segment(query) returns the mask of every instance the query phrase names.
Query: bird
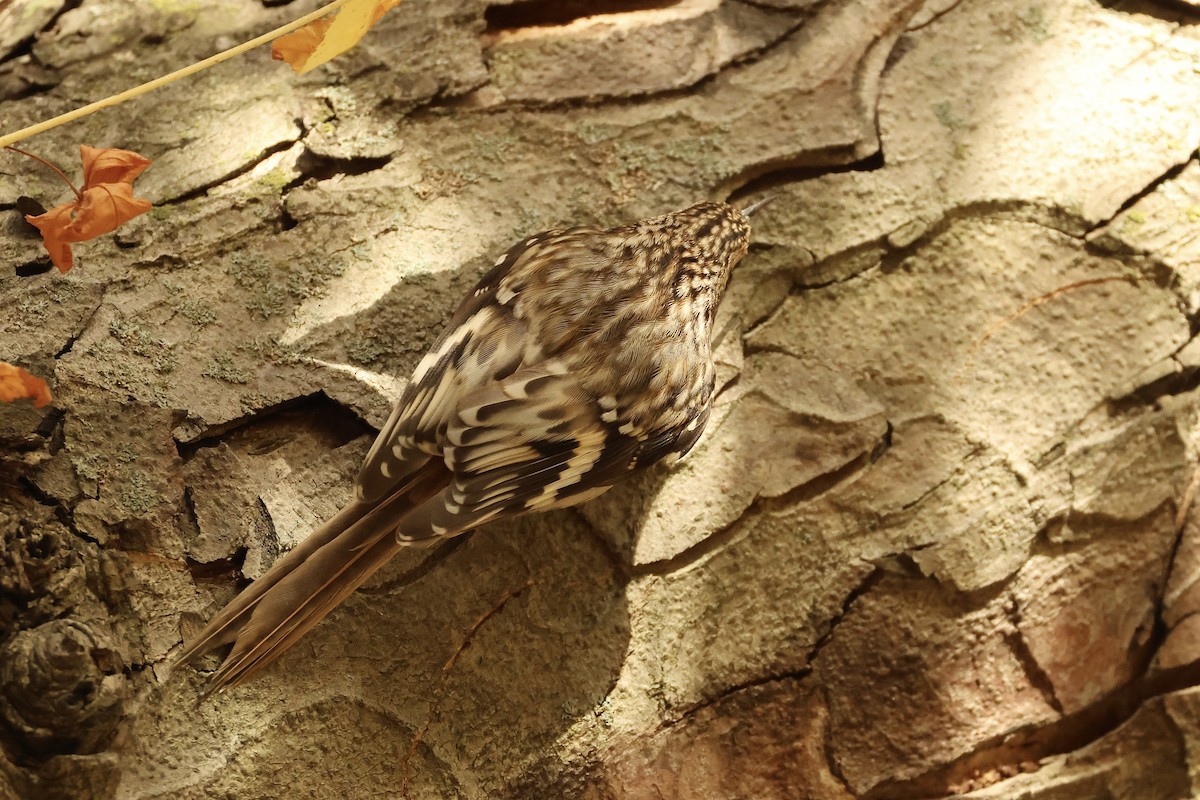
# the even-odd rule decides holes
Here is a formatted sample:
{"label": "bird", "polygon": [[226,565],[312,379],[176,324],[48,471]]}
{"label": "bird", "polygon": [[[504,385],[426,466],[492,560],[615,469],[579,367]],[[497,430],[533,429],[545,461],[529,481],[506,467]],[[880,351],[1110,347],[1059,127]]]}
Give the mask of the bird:
{"label": "bird", "polygon": [[232,648],[210,678],[206,694],[243,683],[279,657],[401,549],[438,543],[495,520],[571,506],[599,496],[617,482],[665,459],[683,457],[699,440],[710,414],[715,388],[712,342],[715,316],[734,267],[748,251],[751,217],[770,197],[740,209],[723,202],[707,202],[614,228],[576,227],[538,232],[510,248],[463,298],[439,339],[419,363],[363,462],[349,503],[230,601],[182,650],[175,664],[192,662],[201,654],[232,642]]}

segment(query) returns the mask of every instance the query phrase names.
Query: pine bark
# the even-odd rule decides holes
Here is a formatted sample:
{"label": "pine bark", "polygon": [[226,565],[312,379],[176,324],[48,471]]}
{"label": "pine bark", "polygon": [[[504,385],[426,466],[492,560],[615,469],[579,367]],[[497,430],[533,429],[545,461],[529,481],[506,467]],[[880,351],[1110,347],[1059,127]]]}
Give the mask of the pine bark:
{"label": "pine bark", "polygon": [[[409,0],[389,13],[353,52],[301,78],[257,51],[138,101],[36,137],[21,145],[68,167],[82,144],[130,148],[155,160],[134,185],[156,210],[77,250],[71,273],[54,272],[17,206],[22,195],[57,205],[68,191],[52,174],[9,152],[0,156],[0,357],[51,380],[54,404],[0,408],[0,798],[579,798],[600,799],[1185,798],[1200,794],[1200,515],[1190,511],[1200,478],[1200,162],[1200,9],[1191,3],[975,0],[707,0],[584,4]],[[718,322],[721,393],[706,435],[691,456],[579,508],[490,527],[438,550],[405,553],[252,685],[202,701],[203,670],[166,671],[184,636],[347,499],[351,478],[407,376],[468,288],[509,244],[536,231],[575,224],[612,225],[710,199],[744,200],[777,195],[756,218],[752,251],[737,270]],[[148,3],[0,1],[0,127],[7,132],[164,73],[316,8],[313,1]]]}

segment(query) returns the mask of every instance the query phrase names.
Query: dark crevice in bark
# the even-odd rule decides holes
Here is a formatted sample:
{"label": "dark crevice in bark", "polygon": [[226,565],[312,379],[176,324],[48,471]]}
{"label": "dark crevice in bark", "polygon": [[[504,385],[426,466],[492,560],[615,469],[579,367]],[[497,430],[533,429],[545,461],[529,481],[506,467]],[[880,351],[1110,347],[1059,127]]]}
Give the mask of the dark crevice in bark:
{"label": "dark crevice in bark", "polygon": [[828,628],[809,649],[805,657],[806,666],[758,676],[727,686],[711,696],[689,705],[680,713],[662,721],[660,730],[678,725],[705,709],[718,704],[732,696],[750,689],[787,681],[803,682],[813,674],[812,664],[826,645],[830,643],[838,626],[848,614],[855,603],[881,581],[887,572],[876,566],[846,595],[838,612],[831,618]]}
{"label": "dark crevice in bark", "polygon": [[103,303],[103,293],[98,299],[96,305],[88,316],[55,354],[54,357],[56,360],[62,358],[71,352],[76,343],[89,328],[96,317]]}
{"label": "dark crevice in bark", "polygon": [[980,744],[970,753],[917,778],[878,785],[862,796],[862,800],[919,800],[945,797],[957,793],[957,789],[972,780],[973,776],[991,771],[1001,774],[1029,771],[1028,765],[1048,757],[1074,752],[1103,738],[1127,722],[1147,700],[1200,685],[1200,661],[1183,666],[1158,672],[1122,687],[1099,702],[1044,726],[1026,728],[1003,734]]}
{"label": "dark crevice in bark", "polygon": [[1165,21],[1187,26],[1200,24],[1200,9],[1184,0],[1095,0],[1097,5],[1110,10],[1128,14],[1137,14],[1149,16]]}
{"label": "dark crevice in bark", "polygon": [[[4,64],[27,55],[32,55],[32,47],[36,39],[36,34],[24,39],[18,43],[6,54],[0,57],[0,65]],[[19,95],[5,95],[4,100],[16,100],[23,99]],[[1,9],[0,14],[5,13]]]}
{"label": "dark crevice in bark", "polygon": [[300,137],[281,141],[265,149],[255,158],[224,175],[180,194],[163,200],[155,205],[162,207],[181,204],[207,195],[210,190],[248,173],[270,157],[290,149],[304,134]]}
{"label": "dark crevice in bark", "polygon": [[813,500],[856,476],[864,469],[877,460],[888,448],[891,438],[890,424],[887,432],[871,449],[832,471],[819,475],[780,495],[772,497],[758,497],[733,521],[672,557],[633,566],[630,571],[630,577],[657,576],[668,575],[684,569],[727,546],[741,533],[744,522],[763,511],[785,508]]}
{"label": "dark crevice in bark", "polygon": [[[964,456],[954,469],[933,485],[922,491],[920,495],[902,504],[896,512],[901,513],[909,511],[919,506],[944,487],[960,477],[964,471],[974,466],[976,461],[988,449],[982,444],[975,444],[972,450]],[[1005,466],[1011,477],[1020,482],[1020,475],[1013,470],[1006,461]],[[915,552],[925,547],[923,546],[910,548],[905,552]],[[989,463],[986,462],[980,466],[986,467]],[[891,428],[889,422],[889,438],[891,433]]]}
{"label": "dark crevice in bark", "polygon": [[922,30],[936,22],[948,13],[961,5],[961,0],[959,0],[933,15],[930,19],[920,25],[909,28],[907,32],[913,32]]}
{"label": "dark crevice in bark", "polygon": [[688,705],[679,713],[663,720],[654,733],[675,727],[688,721],[693,717],[707,709],[718,704],[731,697],[745,691],[764,686],[791,681],[800,682],[811,676],[812,669],[804,669],[786,671],[759,676],[726,687],[719,692],[708,698]]}
{"label": "dark crevice in bark", "polygon": [[54,267],[48,257],[44,257],[35,261],[24,264],[19,264],[14,267],[14,274],[18,277],[33,277],[47,273]]}
{"label": "dark crevice in bark", "polygon": [[[1005,636],[1005,640],[1023,667],[1030,682],[1062,716],[1053,722],[1010,731],[978,744],[968,754],[912,779],[881,784],[864,794],[861,800],[919,800],[957,794],[965,786],[971,786],[978,776],[990,773],[1004,777],[1035,770],[1042,759],[1075,752],[1102,739],[1123,725],[1148,701],[1160,696],[1200,685],[1200,661],[1169,669],[1153,669],[1153,659],[1169,632],[1159,611],[1153,630],[1131,659],[1133,679],[1089,706],[1065,714],[1049,677],[1033,656],[1019,630],[1020,609],[1011,604],[1007,611],[1008,620],[1018,629],[1016,634]],[[1166,585],[1169,567],[1163,573],[1162,586]]]}
{"label": "dark crevice in bark", "polygon": [[3,98],[6,102],[16,102],[40,95],[46,93],[55,88],[58,84],[53,82],[49,83],[44,83],[36,81],[27,81],[24,88],[8,95]]}
{"label": "dark crevice in bark", "polygon": [[887,574],[886,570],[877,565],[845,596],[838,612],[830,619],[829,626],[825,633],[813,644],[806,657],[808,663],[813,664],[819,656],[821,652],[832,640],[836,629],[849,613],[855,603],[883,580]]}
{"label": "dark crevice in bark", "polygon": [[[898,36],[884,63],[881,73],[885,77],[915,46],[914,40],[908,34],[914,29],[910,29]],[[878,122],[878,105],[875,109],[877,139],[882,142]]]}
{"label": "dark crevice in bark", "polygon": [[903,262],[943,234],[957,221],[976,219],[1006,221],[1040,226],[1073,238],[1082,239],[1088,229],[1078,215],[1066,209],[1022,200],[986,200],[959,205],[945,210],[937,218],[930,220],[913,220],[923,226],[917,235],[901,244],[894,242],[895,231],[830,254],[805,267],[805,273],[828,274],[831,265],[839,262],[854,263],[882,250],[880,257],[849,273],[821,281],[806,281],[803,274],[799,275],[793,286],[792,294],[822,290],[860,278],[878,270],[891,271],[900,267]]}
{"label": "dark crevice in bark", "polygon": [[88,324],[91,323],[91,318],[95,316],[97,311],[100,311],[100,306],[96,306],[92,311],[88,318],[84,322],[84,324],[79,326],[79,330],[67,337],[67,341],[60,347],[58,353],[54,354],[55,359],[60,359],[68,353],[71,353],[71,348],[73,348],[75,343],[79,341],[79,337],[83,336],[83,332],[88,329]]}
{"label": "dark crevice in bark", "polygon": [[[819,291],[862,278],[880,270],[884,263],[882,259],[876,259],[857,269],[852,269],[845,274],[822,281],[806,280],[803,274],[798,277],[792,287],[791,294],[795,295],[805,292]],[[853,264],[886,247],[886,237],[856,245],[817,261],[809,266],[808,271],[817,273],[827,271],[830,265],[842,262]]]}
{"label": "dark crevice in bark", "polygon": [[1057,695],[1052,681],[1030,649],[1020,628],[1021,618],[1019,607],[1014,597],[1010,602],[1006,612],[1009,621],[1013,626],[1013,630],[1004,634],[1003,639],[1022,668],[1028,681],[1042,696],[1046,703],[1060,715],[1064,713],[1063,706]]}
{"label": "dark crevice in bark", "polygon": [[[1167,641],[1172,629],[1167,620],[1168,592],[1171,586],[1171,578],[1176,568],[1178,555],[1187,529],[1190,516],[1195,513],[1194,506],[1200,483],[1200,463],[1194,468],[1177,507],[1175,519],[1175,533],[1162,572],[1160,585],[1155,597],[1153,625],[1146,648],[1146,662],[1142,672],[1144,677],[1153,667],[1154,659]],[[1193,611],[1176,620],[1175,626],[1181,625],[1184,619],[1197,613]]]}
{"label": "dark crevice in bark", "polygon": [[25,492],[26,491],[38,504],[51,508],[57,509],[60,505],[58,500],[44,491],[27,476],[22,475],[17,477],[17,482]]}
{"label": "dark crevice in bark", "polygon": [[1193,152],[1183,161],[1174,165],[1148,183],[1143,188],[1127,198],[1115,212],[1104,219],[1093,224],[1087,229],[1086,234],[1090,234],[1112,223],[1117,217],[1157,191],[1164,184],[1178,177],[1189,164],[1196,160],[1200,153]]}
{"label": "dark crevice in bark", "polygon": [[279,535],[274,520],[262,496],[255,497],[255,508],[258,513],[263,526],[264,533],[260,541],[263,541],[278,544],[279,540]]}
{"label": "dark crevice in bark", "polygon": [[[793,12],[775,9],[796,19],[795,23],[780,33],[778,37],[760,48],[745,53],[688,85],[626,95],[594,95],[564,98],[543,101],[531,99],[508,101],[479,111],[508,114],[523,110],[538,112],[570,111],[576,109],[607,109],[644,106],[648,102],[693,98],[707,86],[731,70],[750,66],[761,60],[800,31],[811,17],[807,14],[797,15]],[[411,120],[418,121],[424,117],[418,114],[409,114]],[[845,147],[852,150],[858,147],[858,143],[848,143]],[[417,109],[428,114],[437,113],[437,110]],[[485,67],[489,64],[485,57]]]}
{"label": "dark crevice in bark", "polygon": [[737,187],[729,193],[727,202],[735,203],[747,197],[763,194],[782,186],[846,172],[868,172],[882,169],[885,165],[883,151],[879,150],[863,158],[847,161],[858,155],[853,145],[809,151],[788,163],[771,162],[748,167],[737,177],[727,182]]}
{"label": "dark crevice in bark", "polygon": [[310,180],[323,181],[339,176],[348,175],[352,176],[364,174],[381,168],[389,163],[395,156],[389,155],[375,157],[361,156],[346,158],[336,158],[317,154],[306,148],[297,161],[299,176],[284,187],[284,193]]}
{"label": "dark crevice in bark", "polygon": [[61,428],[65,415],[65,411],[59,408],[51,408],[35,429],[34,433],[42,438],[50,440],[50,452],[54,453],[61,449],[62,443]]}
{"label": "dark crevice in bark", "polygon": [[[0,236],[10,237],[14,240],[33,242],[40,242],[42,238],[39,230],[26,219],[30,216],[37,216],[46,212],[45,207],[36,199],[26,196],[19,196],[13,205],[5,205],[0,211],[14,210],[17,212],[5,221]],[[31,277],[47,273],[53,266],[48,256],[44,254],[33,261],[14,265],[14,274],[18,277]]]}
{"label": "dark crevice in bark", "polygon": [[245,546],[236,549],[231,556],[206,562],[199,561],[185,556],[185,564],[193,582],[212,581],[224,581],[233,576],[241,576],[248,550]]}
{"label": "dark crevice in bark", "polygon": [[[1107,404],[1113,413],[1117,415],[1139,410],[1149,405],[1156,405],[1166,397],[1188,394],[1200,387],[1200,366],[1185,365],[1175,360],[1178,369],[1168,374],[1145,383],[1135,386],[1124,394],[1108,399]],[[1182,349],[1192,343],[1190,339],[1169,357],[1173,360]],[[1195,320],[1188,318],[1189,326],[1195,325]]]}
{"label": "dark crevice in bark", "polygon": [[722,549],[732,542],[742,530],[744,522],[755,513],[757,501],[739,515],[737,519],[674,556],[670,558],[631,566],[629,575],[634,578],[649,576],[665,576],[681,570]]}
{"label": "dark crevice in bark", "polygon": [[39,238],[40,232],[36,226],[24,219],[24,216],[37,216],[45,213],[46,209],[42,203],[34,198],[26,196],[18,196],[13,207],[22,214],[23,229],[29,236],[29,238]]}
{"label": "dark crevice in bark", "polygon": [[922,239],[927,240],[935,234],[939,234],[953,222],[969,219],[984,219],[998,221],[1007,221],[1035,225],[1078,239],[1084,238],[1087,232],[1087,225],[1077,212],[1055,204],[1048,204],[1021,199],[998,199],[974,201],[955,206],[946,210],[942,217],[929,227]]}
{"label": "dark crevice in bark", "polygon": [[203,434],[186,440],[176,440],[176,446],[181,458],[185,464],[202,448],[216,446],[236,431],[258,436],[260,441],[249,454],[262,455],[285,443],[292,434],[286,431],[279,435],[283,437],[272,436],[272,429],[281,423],[281,417],[289,417],[288,422],[298,423],[301,428],[322,433],[329,441],[330,450],[344,445],[361,435],[376,433],[374,429],[353,412],[321,392],[290,399],[252,414],[206,430]]}
{"label": "dark crevice in bark", "polygon": [[640,11],[664,9],[678,5],[682,0],[526,0],[522,2],[489,6],[484,13],[486,28],[485,35],[496,35],[501,32],[540,27],[562,27],[578,19],[600,16],[607,16]]}
{"label": "dark crevice in bark", "polygon": [[775,510],[794,506],[812,501],[857,476],[881,458],[891,446],[892,428],[888,422],[886,431],[870,449],[838,468],[818,476],[775,497],[759,499],[761,504],[766,510]]}
{"label": "dark crevice in bark", "polygon": [[281,203],[280,218],[280,231],[288,231],[294,229],[299,225],[299,221],[292,215],[287,206],[287,202]]}
{"label": "dark crevice in bark", "polygon": [[[32,49],[39,35],[52,29],[63,15],[83,5],[83,0],[66,0],[58,11],[33,35],[16,44],[12,50],[0,57],[0,65],[26,55],[32,56]],[[22,99],[19,97],[10,97],[5,99],[13,100]]]}

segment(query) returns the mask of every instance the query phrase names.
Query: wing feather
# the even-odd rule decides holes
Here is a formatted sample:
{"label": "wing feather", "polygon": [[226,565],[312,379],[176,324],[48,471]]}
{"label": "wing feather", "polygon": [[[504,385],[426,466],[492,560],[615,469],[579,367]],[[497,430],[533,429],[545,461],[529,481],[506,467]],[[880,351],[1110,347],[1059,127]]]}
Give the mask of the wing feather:
{"label": "wing feather", "polygon": [[575,376],[566,372],[562,365],[550,362],[518,371],[504,381],[486,387],[465,398],[462,409],[446,432],[446,459],[454,474],[450,486],[407,517],[400,528],[403,536],[418,536],[425,526],[454,533],[501,514],[506,516],[570,505],[604,491],[614,478],[626,473],[639,448],[639,431],[618,432],[624,421],[609,422],[600,418],[606,412],[596,401],[580,401],[582,391]]}

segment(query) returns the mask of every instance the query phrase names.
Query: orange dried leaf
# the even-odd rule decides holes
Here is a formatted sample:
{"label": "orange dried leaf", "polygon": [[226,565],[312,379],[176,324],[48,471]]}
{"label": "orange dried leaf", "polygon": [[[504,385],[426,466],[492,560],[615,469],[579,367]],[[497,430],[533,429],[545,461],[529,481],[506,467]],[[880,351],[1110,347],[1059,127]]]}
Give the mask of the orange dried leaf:
{"label": "orange dried leaf", "polygon": [[48,386],[45,381],[32,375],[23,369],[4,362],[0,362],[0,402],[12,402],[19,399],[32,398],[35,406],[40,408],[51,402],[52,397]]}
{"label": "orange dried leaf", "polygon": [[277,38],[272,44],[272,59],[288,62],[297,74],[303,74],[329,61],[353,47],[365,34],[367,30],[389,10],[399,4],[400,0],[351,0],[340,9],[335,17],[317,20],[291,33]]}
{"label": "orange dried leaf", "polygon": [[26,220],[39,229],[52,262],[62,273],[74,266],[70,244],[89,240],[110,232],[129,220],[151,209],[152,205],[147,201],[133,196],[132,181],[149,166],[151,160],[131,151],[116,149],[97,149],[81,145],[85,182],[81,196],[72,202],[58,206],[40,215],[26,215]]}
{"label": "orange dried leaf", "polygon": [[84,172],[85,189],[99,184],[122,183],[130,183],[151,164],[151,160],[133,151],[112,148],[98,149],[84,145],[80,146]]}
{"label": "orange dried leaf", "polygon": [[297,73],[301,72],[305,62],[321,42],[333,21],[333,18],[324,18],[315,21],[293,32],[279,37],[272,42],[272,59],[286,61]]}

